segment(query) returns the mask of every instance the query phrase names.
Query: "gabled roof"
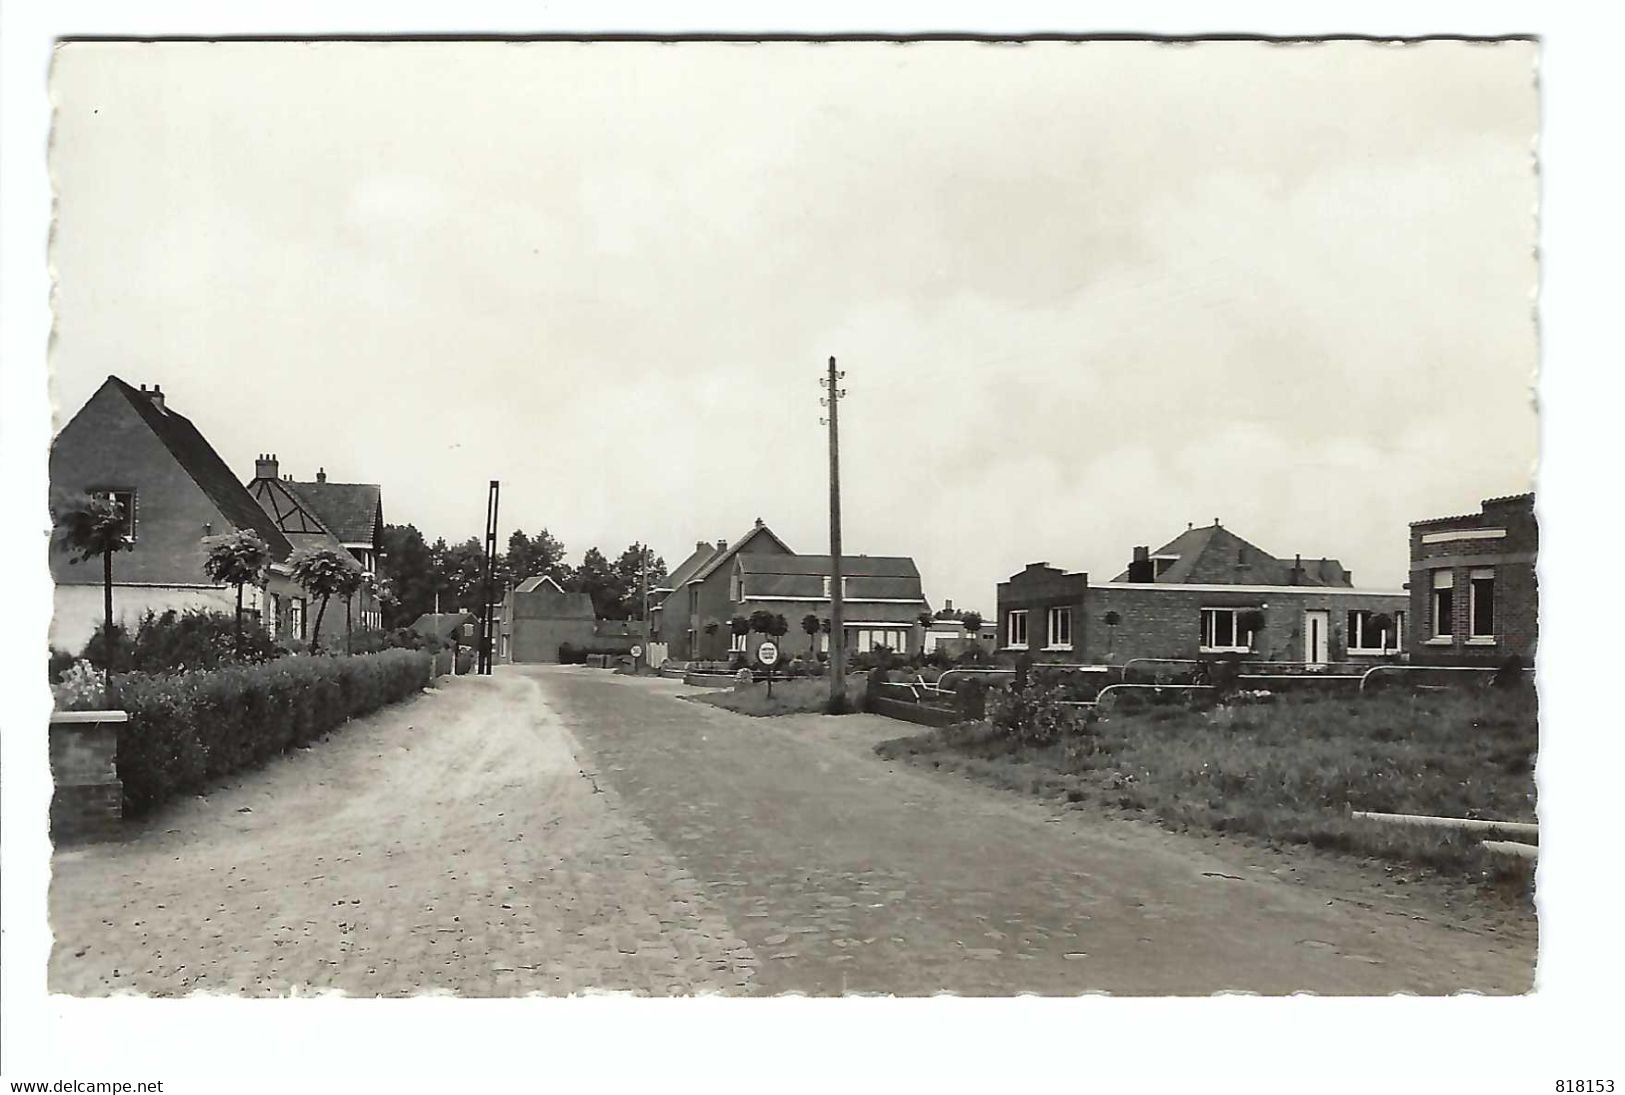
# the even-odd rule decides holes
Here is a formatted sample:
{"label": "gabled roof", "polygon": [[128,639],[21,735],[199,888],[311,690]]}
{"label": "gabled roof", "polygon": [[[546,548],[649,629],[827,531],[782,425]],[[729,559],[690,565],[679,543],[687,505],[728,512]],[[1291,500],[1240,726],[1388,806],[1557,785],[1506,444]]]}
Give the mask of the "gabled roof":
{"label": "gabled roof", "polygon": [[723,550],[716,553],[694,576],[693,580],[703,580],[707,578],[729,560],[733,558],[758,537],[764,535],[771,539],[786,554],[793,554],[792,550],[764,523],[759,518],[757,523],[741,537]]}
{"label": "gabled roof", "polygon": [[699,572],[717,553],[718,549],[713,544],[703,543],[697,545],[695,550],[669,574],[666,584],[674,591],[696,576]]}
{"label": "gabled roof", "polygon": [[[1278,558],[1218,524],[1187,530],[1152,553],[1152,557],[1173,558],[1172,562],[1155,577],[1156,584],[1238,584],[1253,585],[1350,586],[1347,573],[1338,560],[1329,558],[1309,559],[1298,561]],[[1115,577],[1114,582],[1128,582],[1128,571]]]}
{"label": "gabled roof", "polygon": [[544,587],[550,588],[553,592],[561,593],[565,592],[558,582],[549,575],[540,575],[527,578],[515,587],[515,593],[530,593]]}
{"label": "gabled roof", "polygon": [[476,622],[476,617],[469,613],[424,613],[410,625],[411,629],[421,634],[433,636],[442,639],[450,638],[464,623]]}
{"label": "gabled roof", "polygon": [[[749,574],[763,574],[828,575],[832,573],[832,555],[794,555],[744,554],[737,557],[741,570]],[[861,556],[842,555],[841,559],[843,577],[919,577],[919,572],[911,557]]]}
{"label": "gabled roof", "polygon": [[[735,562],[742,576],[742,595],[751,601],[766,598],[825,598],[824,581],[832,573],[831,556],[788,556],[746,553],[738,556]],[[847,601],[899,601],[925,607],[918,569],[910,557],[842,556],[842,567]]]}
{"label": "gabled roof", "polygon": [[124,396],[139,416],[203,492],[236,529],[254,531],[266,542],[274,559],[284,562],[292,550],[290,543],[263,509],[240,483],[227,465],[190,421],[172,409],[159,409],[148,394],[137,390],[115,376],[109,376],[106,385],[111,385]]}
{"label": "gabled roof", "polygon": [[249,492],[296,547],[301,545],[300,536],[308,543],[314,537],[325,543],[339,540],[321,519],[314,509],[295,492],[291,483],[280,479],[262,476],[251,480],[246,486]]}
{"label": "gabled roof", "polygon": [[289,487],[342,543],[374,544],[382,526],[381,489],[377,484],[354,484],[350,483],[285,481],[284,485]]}

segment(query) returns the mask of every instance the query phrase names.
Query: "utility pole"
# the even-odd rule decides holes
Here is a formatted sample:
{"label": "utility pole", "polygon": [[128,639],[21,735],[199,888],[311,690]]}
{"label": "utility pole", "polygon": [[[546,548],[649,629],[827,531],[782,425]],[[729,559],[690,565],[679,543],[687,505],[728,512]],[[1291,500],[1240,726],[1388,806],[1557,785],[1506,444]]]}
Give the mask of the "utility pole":
{"label": "utility pole", "polygon": [[492,673],[492,655],[494,623],[492,605],[494,590],[494,569],[497,535],[497,521],[499,497],[499,481],[491,480],[488,489],[488,508],[484,559],[482,630],[480,648],[478,654],[478,674],[487,675]]}
{"label": "utility pole", "polygon": [[819,382],[827,390],[820,402],[828,411],[828,416],[820,421],[829,427],[829,515],[831,570],[831,592],[830,666],[831,688],[830,702],[832,712],[845,710],[845,652],[839,464],[838,402],[847,393],[838,386],[845,373],[836,369],[836,359],[832,355],[829,359],[827,377]]}
{"label": "utility pole", "polygon": [[645,665],[650,665],[650,649],[651,635],[650,630],[647,576],[648,578],[649,549],[647,545],[640,545],[640,593],[642,612],[643,659]]}

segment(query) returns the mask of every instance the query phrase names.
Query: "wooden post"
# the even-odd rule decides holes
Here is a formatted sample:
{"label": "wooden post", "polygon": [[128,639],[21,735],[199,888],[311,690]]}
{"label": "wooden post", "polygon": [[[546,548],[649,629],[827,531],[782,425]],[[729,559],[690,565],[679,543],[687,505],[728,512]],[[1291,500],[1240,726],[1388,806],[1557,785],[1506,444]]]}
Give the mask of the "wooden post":
{"label": "wooden post", "polygon": [[827,393],[824,401],[828,409],[829,465],[829,518],[831,569],[831,637],[830,650],[831,704],[833,710],[843,710],[845,701],[845,661],[841,518],[839,464],[838,402],[844,394],[838,386],[844,374],[837,371],[835,357],[831,356],[828,362],[828,374],[824,383]]}

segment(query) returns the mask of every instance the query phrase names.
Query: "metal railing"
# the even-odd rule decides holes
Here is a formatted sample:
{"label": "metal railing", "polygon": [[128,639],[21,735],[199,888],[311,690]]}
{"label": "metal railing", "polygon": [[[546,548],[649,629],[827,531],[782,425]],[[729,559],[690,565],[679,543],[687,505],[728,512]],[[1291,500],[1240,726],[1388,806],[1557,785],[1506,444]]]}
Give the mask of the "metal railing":
{"label": "metal railing", "polygon": [[[1403,664],[1386,664],[1372,667],[1360,676],[1360,691],[1364,692],[1368,681],[1379,672],[1412,672],[1433,673],[1446,672],[1486,674],[1498,674],[1503,671],[1497,667],[1470,667]],[[1525,668],[1519,671],[1532,676],[1535,672],[1535,668]]]}

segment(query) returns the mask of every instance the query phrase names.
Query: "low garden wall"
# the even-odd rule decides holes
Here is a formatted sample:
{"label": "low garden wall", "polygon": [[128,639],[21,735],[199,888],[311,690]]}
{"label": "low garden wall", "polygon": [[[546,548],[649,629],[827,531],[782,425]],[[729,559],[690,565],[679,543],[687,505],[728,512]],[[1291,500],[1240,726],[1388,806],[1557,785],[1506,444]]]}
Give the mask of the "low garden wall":
{"label": "low garden wall", "polygon": [[127,717],[125,712],[112,710],[54,712],[50,721],[49,758],[54,787],[50,808],[50,833],[57,840],[109,835],[122,816],[123,793],[115,762],[119,738]]}

